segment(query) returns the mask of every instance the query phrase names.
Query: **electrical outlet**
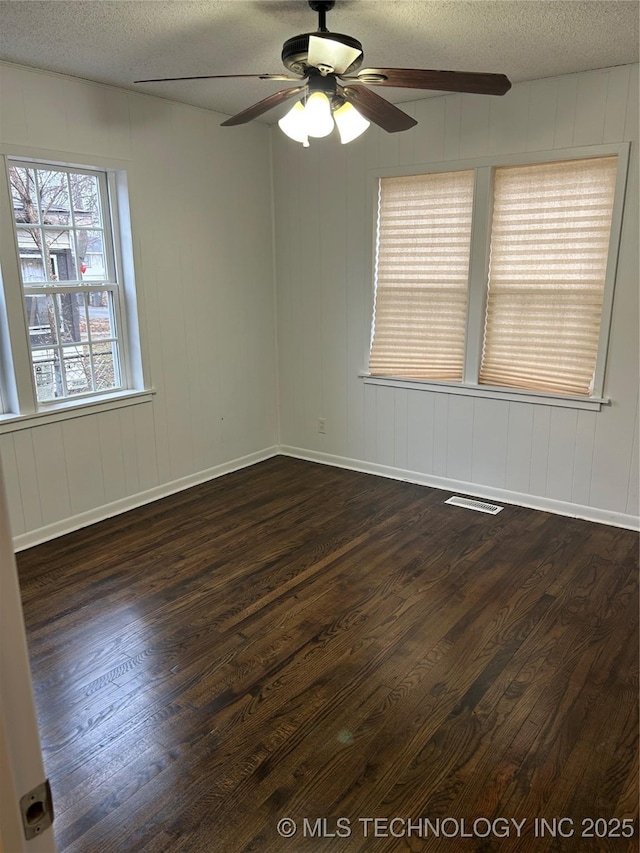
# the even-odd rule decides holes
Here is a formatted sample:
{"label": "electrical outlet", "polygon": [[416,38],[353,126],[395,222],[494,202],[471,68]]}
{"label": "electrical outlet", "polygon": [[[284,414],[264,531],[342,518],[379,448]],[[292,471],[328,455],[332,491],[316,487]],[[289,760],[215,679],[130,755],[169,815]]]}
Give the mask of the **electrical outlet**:
{"label": "electrical outlet", "polygon": [[324,418],[318,418],[317,429],[318,433],[322,434],[326,434],[326,419]]}

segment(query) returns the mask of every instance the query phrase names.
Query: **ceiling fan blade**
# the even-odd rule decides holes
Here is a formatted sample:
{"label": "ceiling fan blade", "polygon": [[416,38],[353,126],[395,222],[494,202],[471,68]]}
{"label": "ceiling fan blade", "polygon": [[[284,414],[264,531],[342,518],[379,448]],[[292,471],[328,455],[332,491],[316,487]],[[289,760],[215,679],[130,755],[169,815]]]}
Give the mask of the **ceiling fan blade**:
{"label": "ceiling fan blade", "polygon": [[463,93],[502,95],[511,89],[511,82],[504,74],[392,68],[368,68],[358,72],[357,77],[344,79],[355,80],[372,85],[449,91]]}
{"label": "ceiling fan blade", "polygon": [[344,73],[358,57],[362,55],[362,51],[356,48],[324,36],[316,34],[309,36],[309,44],[307,61],[309,65],[318,68],[322,65],[330,67],[336,75]]}
{"label": "ceiling fan blade", "polygon": [[281,74],[232,74],[228,75],[208,75],[181,77],[159,78],[140,80],[133,81],[136,83],[165,82],[172,81],[199,80],[212,79],[256,78],[261,79],[283,81],[299,81],[301,78],[289,75]]}
{"label": "ceiling fan blade", "polygon": [[250,121],[291,98],[304,92],[307,85],[303,85],[282,90],[273,94],[223,122],[220,126],[232,126],[242,124]]}
{"label": "ceiling fan blade", "polygon": [[388,101],[364,86],[352,85],[339,88],[339,93],[358,110],[361,115],[391,133],[410,129],[417,124],[417,121]]}

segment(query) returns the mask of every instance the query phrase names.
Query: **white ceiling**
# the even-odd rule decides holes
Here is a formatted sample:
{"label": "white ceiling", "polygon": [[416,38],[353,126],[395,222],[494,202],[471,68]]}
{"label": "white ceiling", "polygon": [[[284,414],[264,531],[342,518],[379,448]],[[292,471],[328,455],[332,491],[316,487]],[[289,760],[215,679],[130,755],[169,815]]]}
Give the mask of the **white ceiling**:
{"label": "white ceiling", "polygon": [[[294,35],[317,30],[317,14],[302,0],[55,0],[1,0],[0,5],[0,59],[145,92],[232,115],[291,83],[269,81],[219,80],[133,85],[138,78],[207,74],[282,73],[280,54],[283,42]],[[327,29],[353,36],[362,42],[365,54],[363,66],[502,72],[515,82],[638,62],[638,0],[337,0],[335,8],[327,14]],[[386,88],[377,92],[390,100],[401,102],[426,97],[430,93]],[[263,122],[273,123],[290,105],[260,117]]]}

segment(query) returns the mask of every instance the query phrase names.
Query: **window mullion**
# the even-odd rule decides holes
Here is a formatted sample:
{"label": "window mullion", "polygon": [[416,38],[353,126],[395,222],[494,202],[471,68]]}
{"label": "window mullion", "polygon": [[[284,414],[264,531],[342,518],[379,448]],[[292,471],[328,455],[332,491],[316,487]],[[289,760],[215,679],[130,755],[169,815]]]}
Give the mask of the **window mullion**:
{"label": "window mullion", "polygon": [[479,374],[484,334],[484,322],[486,303],[486,288],[489,260],[491,226],[493,169],[487,166],[476,169],[475,179],[469,272],[469,281],[467,315],[467,327],[463,382],[469,384],[477,384]]}

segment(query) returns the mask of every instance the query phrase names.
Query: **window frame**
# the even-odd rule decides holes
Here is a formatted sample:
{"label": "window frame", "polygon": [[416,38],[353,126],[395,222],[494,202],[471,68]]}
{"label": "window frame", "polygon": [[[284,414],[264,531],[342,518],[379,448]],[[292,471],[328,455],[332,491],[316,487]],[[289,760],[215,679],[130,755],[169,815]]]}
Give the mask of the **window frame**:
{"label": "window frame", "polygon": [[[467,321],[463,377],[462,382],[412,379],[373,375],[364,369],[358,375],[366,384],[442,392],[471,396],[597,410],[612,401],[604,396],[606,364],[622,226],[630,147],[630,143],[614,143],[594,146],[491,156],[462,160],[441,161],[435,164],[417,164],[369,170],[371,186],[369,214],[372,225],[368,255],[371,286],[369,308],[370,329],[372,334],[375,299],[375,257],[377,233],[377,208],[379,178],[457,171],[474,170],[475,177],[472,219]],[[618,156],[616,181],[607,267],[603,297],[600,332],[592,395],[588,397],[515,389],[478,383],[484,335],[484,324],[487,298],[494,174],[496,169],[505,166],[521,166],[601,157]],[[368,364],[370,341],[369,337],[363,363]]]}
{"label": "window frame", "polygon": [[[0,244],[2,263],[0,269],[0,434],[81,415],[149,401],[154,393],[147,380],[143,359],[143,347],[138,320],[138,297],[134,273],[134,245],[132,240],[128,190],[130,163],[106,158],[94,159],[45,150],[3,145],[0,149]],[[30,288],[23,286],[8,168],[11,164],[43,169],[62,169],[80,172],[99,173],[107,194],[101,201],[105,230],[110,236],[109,245],[103,249],[108,264],[113,270],[107,288],[117,287],[118,299],[114,311],[119,348],[121,385],[117,388],[42,401],[37,400],[26,313],[25,296]],[[93,288],[80,285],[80,290],[88,293]],[[70,282],[69,287],[78,290],[78,282]],[[64,292],[66,282],[61,282],[59,292]],[[48,291],[54,295],[57,289],[51,286]]]}

